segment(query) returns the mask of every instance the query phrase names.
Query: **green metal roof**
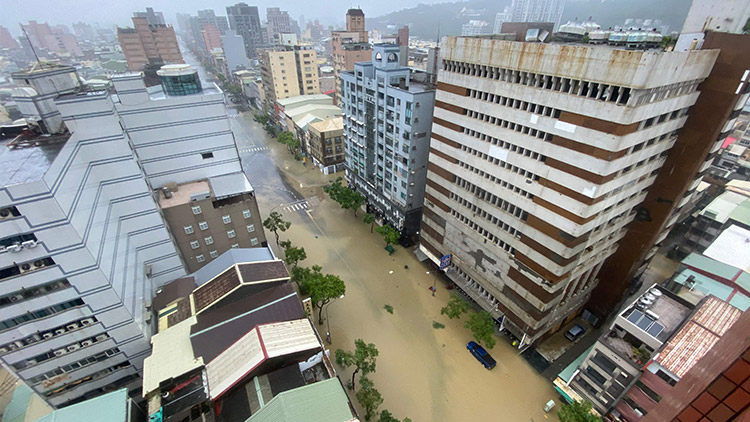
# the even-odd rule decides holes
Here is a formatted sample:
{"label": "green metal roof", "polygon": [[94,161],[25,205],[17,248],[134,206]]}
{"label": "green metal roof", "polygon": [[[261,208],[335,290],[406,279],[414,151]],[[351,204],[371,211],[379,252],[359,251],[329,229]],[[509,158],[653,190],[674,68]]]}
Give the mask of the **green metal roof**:
{"label": "green metal roof", "polygon": [[318,422],[344,422],[354,418],[349,406],[348,399],[338,378],[329,379],[280,393],[271,400],[245,422],[289,422],[293,421]]}
{"label": "green metal roof", "polygon": [[741,223],[745,225],[750,225],[750,199],[744,201],[735,208],[729,215],[729,219]]}
{"label": "green metal roof", "polygon": [[13,393],[11,400],[7,406],[3,415],[2,416],[2,422],[24,422],[27,409],[33,392],[32,389],[24,384],[22,384],[17,387]]}
{"label": "green metal roof", "polygon": [[127,389],[125,388],[57,410],[43,417],[36,420],[36,422],[128,422],[128,402]]}
{"label": "green metal roof", "polygon": [[734,267],[697,253],[692,253],[682,260],[682,264],[699,269],[705,272],[716,275],[722,278],[731,280],[735,278],[735,277],[740,270]]}
{"label": "green metal roof", "polygon": [[750,305],[750,298],[730,286],[724,284],[689,269],[684,269],[674,277],[674,281],[685,286],[685,283],[690,276],[694,277],[695,284],[692,287],[693,290],[697,290],[707,295],[711,295],[725,301],[743,311],[747,310]]}
{"label": "green metal roof", "polygon": [[571,380],[575,372],[589,354],[594,347],[593,345],[585,351],[559,373],[557,376],[567,383]]}

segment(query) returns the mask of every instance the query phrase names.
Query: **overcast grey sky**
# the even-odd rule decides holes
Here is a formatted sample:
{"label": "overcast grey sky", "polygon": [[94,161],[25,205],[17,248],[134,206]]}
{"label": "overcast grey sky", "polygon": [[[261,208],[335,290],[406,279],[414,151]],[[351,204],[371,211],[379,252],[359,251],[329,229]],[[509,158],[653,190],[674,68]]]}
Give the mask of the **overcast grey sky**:
{"label": "overcast grey sky", "polygon": [[[168,22],[175,23],[175,14],[179,12],[194,14],[200,9],[214,9],[217,15],[226,15],[226,6],[236,3],[240,0],[71,0],[0,0],[0,25],[5,26],[17,35],[19,31],[19,23],[35,20],[52,24],[70,24],[74,22],[82,21],[92,24],[96,22],[104,26],[115,25],[128,26],[133,11],[145,10],[146,5],[163,12]],[[244,0],[248,4],[260,7],[261,20],[265,20],[265,7],[279,7],[290,12],[291,18],[298,19],[301,13],[307,19],[318,17],[330,22],[343,22],[346,10],[350,7],[361,6],[367,16],[374,17],[399,9],[414,6],[419,3],[434,3],[439,1],[433,0],[387,0],[364,2],[354,2],[350,0],[326,0],[318,2],[306,0],[273,0],[251,1]]]}

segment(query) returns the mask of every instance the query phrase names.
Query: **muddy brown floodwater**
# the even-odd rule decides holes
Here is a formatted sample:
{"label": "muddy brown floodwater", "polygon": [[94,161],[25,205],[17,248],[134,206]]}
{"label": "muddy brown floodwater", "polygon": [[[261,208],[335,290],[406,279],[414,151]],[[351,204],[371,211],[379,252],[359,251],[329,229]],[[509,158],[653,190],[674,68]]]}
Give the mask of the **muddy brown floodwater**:
{"label": "muddy brown floodwater", "polygon": [[[293,223],[292,228],[281,236],[306,249],[308,257],[301,265],[321,264],[325,272],[338,274],[347,284],[346,297],[331,304],[329,311],[333,344],[329,347],[351,349],[355,339],[360,338],[376,345],[380,353],[375,374],[370,376],[385,399],[380,409],[387,409],[400,419],[407,416],[416,421],[463,421],[486,420],[518,422],[556,420],[555,414],[545,414],[542,409],[547,400],[558,398],[551,384],[540,376],[502,338],[490,352],[499,364],[491,371],[484,369],[466,349],[466,343],[471,340],[470,332],[463,327],[463,321],[451,320],[439,314],[451,293],[440,287],[434,298],[428,289],[433,283],[433,276],[425,274],[430,268],[418,262],[411,251],[400,247],[389,257],[381,237],[370,233],[370,226],[361,222],[361,214],[355,219],[352,212],[343,210],[329,199],[321,198],[321,203],[308,215],[302,212],[285,212],[284,217]],[[344,381],[351,376],[351,371],[337,368]],[[444,329],[433,329],[433,320],[446,324]],[[387,304],[393,306],[395,312],[391,315],[383,307]],[[327,330],[323,324],[319,330],[324,337]]]}
{"label": "muddy brown floodwater", "polygon": [[[259,188],[258,201],[263,216],[275,207],[293,226],[280,237],[305,248],[308,258],[299,265],[321,265],[324,272],[337,274],[347,283],[346,296],[332,303],[329,309],[332,341],[331,354],[336,348],[352,349],[355,338],[360,338],[376,345],[380,352],[375,373],[370,376],[385,400],[380,410],[387,409],[400,419],[408,416],[416,422],[441,421],[476,421],[525,422],[558,421],[555,413],[560,404],[548,415],[541,410],[548,399],[559,401],[551,383],[534,371],[503,338],[490,352],[498,365],[488,372],[466,349],[466,343],[472,339],[469,331],[463,326],[466,316],[459,321],[440,315],[440,310],[447,302],[450,294],[438,281],[438,291],[434,298],[428,288],[433,285],[432,269],[418,261],[411,250],[396,246],[396,252],[389,256],[379,235],[370,233],[370,226],[362,222],[362,212],[355,218],[352,211],[343,210],[323,194],[321,186],[327,181],[344,174],[324,176],[309,165],[305,167],[293,160],[283,147],[266,136],[255,141],[264,143],[269,149],[269,161],[255,161],[253,165],[268,166],[273,163],[286,184],[308,199],[311,205],[311,212],[278,207],[281,202],[290,200],[276,190]],[[351,371],[337,366],[338,373],[345,382],[351,377]],[[433,320],[445,324],[445,329],[432,328]],[[351,398],[363,418],[364,413],[352,393]],[[266,235],[278,255],[272,232]],[[318,325],[321,336],[325,338],[326,325]],[[383,309],[386,304],[393,306],[393,315]]]}

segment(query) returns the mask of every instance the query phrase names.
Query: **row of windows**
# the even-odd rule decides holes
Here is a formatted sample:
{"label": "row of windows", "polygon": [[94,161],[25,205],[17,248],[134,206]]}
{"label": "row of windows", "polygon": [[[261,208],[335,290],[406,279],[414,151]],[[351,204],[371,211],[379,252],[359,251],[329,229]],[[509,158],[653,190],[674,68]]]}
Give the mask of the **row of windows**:
{"label": "row of windows", "polygon": [[[490,213],[452,192],[451,191],[450,198],[469,210],[473,213],[485,219],[505,231],[514,236],[518,233],[516,229]],[[518,209],[519,215],[511,214],[520,219],[524,214],[523,210]],[[516,207],[512,210],[516,211]]]}
{"label": "row of windows", "polygon": [[632,92],[630,88],[593,82],[515,70],[461,62],[449,60],[443,60],[443,69],[449,72],[491,79],[543,89],[555,91],[610,102],[615,102],[623,105],[627,104]]}
{"label": "row of windows", "polygon": [[[197,249],[201,246],[198,240],[194,240],[190,242],[191,249]],[[204,241],[207,246],[213,244],[214,242],[212,235],[204,238]],[[236,237],[236,231],[233,229],[226,232],[229,239]],[[255,230],[254,224],[249,224],[246,228],[248,232],[254,232]]]}
{"label": "row of windows", "polygon": [[[205,262],[206,258],[203,254],[195,255],[196,261],[200,263]],[[211,259],[217,258],[219,255],[217,250],[213,250],[209,252],[209,254]],[[252,246],[256,246],[260,243],[259,242],[257,238],[252,238],[251,240],[251,244]],[[234,248],[239,248],[239,244],[232,244],[231,247]]]}
{"label": "row of windows", "polygon": [[113,348],[97,354],[47,372],[38,376],[28,379],[29,383],[33,385],[42,382],[46,380],[53,379],[65,373],[73,371],[100,361],[107,357],[120,353],[119,348]]}
{"label": "row of windows", "polygon": [[473,230],[483,236],[490,241],[495,245],[501,248],[512,255],[515,251],[511,246],[500,239],[496,236],[477,224],[471,219],[467,218],[456,210],[451,209],[451,215],[459,221],[466,225]]}
{"label": "row of windows", "polygon": [[544,155],[519,146],[485,134],[481,132],[464,127],[463,129],[463,133],[489,143],[506,149],[511,151],[542,162],[545,162],[546,158]]}
{"label": "row of windows", "polygon": [[[194,215],[202,214],[202,210],[200,205],[196,205],[191,207]],[[225,215],[221,217],[225,225],[231,223],[231,215]],[[247,219],[252,217],[251,211],[247,209],[243,211],[243,218]],[[199,223],[201,230],[206,230],[208,227],[207,223],[204,221]],[[185,230],[187,234],[193,233],[192,232],[192,226],[185,226]],[[188,229],[190,232],[188,233]],[[190,229],[187,228],[190,227]]]}
{"label": "row of windows", "polygon": [[62,279],[39,285],[34,287],[13,292],[7,295],[0,297],[0,308],[24,301],[30,299],[69,287],[71,283],[66,279]]}
{"label": "row of windows", "polygon": [[105,333],[89,338],[81,340],[60,348],[55,351],[51,351],[40,354],[33,357],[19,362],[12,366],[17,370],[19,370],[33,366],[62,355],[66,353],[71,352],[91,346],[96,343],[107,340],[110,336]]}
{"label": "row of windows", "polygon": [[538,104],[498,95],[473,89],[469,89],[469,97],[516,109],[533,113],[539,115],[550,117],[558,118],[560,114],[560,110]]}
{"label": "row of windows", "polygon": [[42,341],[60,336],[87,326],[92,325],[97,322],[97,318],[93,317],[82,318],[71,323],[67,323],[53,328],[47,331],[34,333],[28,336],[0,346],[0,355],[12,351],[17,350],[36,343]]}
{"label": "row of windows", "polygon": [[552,134],[520,124],[506,120],[472,110],[466,109],[465,111],[465,115],[472,118],[493,124],[497,126],[511,130],[547,141],[551,141],[553,136]]}
{"label": "row of windows", "polygon": [[[128,362],[124,362],[114,366],[104,369],[93,374],[65,385],[63,387],[47,392],[43,394],[45,397],[50,398],[60,395],[70,390],[74,389],[83,384],[100,379],[114,372],[132,365]],[[100,361],[108,359],[116,353],[111,354],[113,355],[107,355]]]}
{"label": "row of windows", "polygon": [[2,321],[0,321],[0,330],[3,330],[14,327],[21,324],[38,319],[44,318],[74,307],[83,305],[84,303],[80,298],[35,311],[26,313],[22,315]]}
{"label": "row of windows", "polygon": [[[462,149],[495,165],[515,173],[532,180],[535,181],[539,180],[539,176],[527,170],[490,156],[489,155],[467,147],[462,147]],[[459,160],[459,166],[470,170],[478,174],[484,174],[484,172]]]}

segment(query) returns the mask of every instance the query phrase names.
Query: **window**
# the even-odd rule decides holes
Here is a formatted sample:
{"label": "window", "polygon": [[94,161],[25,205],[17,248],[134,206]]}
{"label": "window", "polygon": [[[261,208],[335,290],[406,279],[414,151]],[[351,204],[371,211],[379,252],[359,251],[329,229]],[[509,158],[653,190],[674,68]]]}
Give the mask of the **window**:
{"label": "window", "polygon": [[608,380],[592,367],[590,366],[586,368],[585,373],[592,379],[601,386],[602,385]]}
{"label": "window", "polygon": [[191,240],[190,245],[192,249],[196,249],[200,247],[200,245],[198,241],[192,241]]}
{"label": "window", "polygon": [[213,158],[214,156],[212,152],[203,152],[205,153],[201,153],[202,159],[206,159]]}
{"label": "window", "polygon": [[208,229],[208,225],[207,222],[203,221],[198,223],[200,230],[206,230]]}
{"label": "window", "polygon": [[193,225],[187,225],[189,226],[184,226],[184,230],[186,234],[191,234],[195,231],[194,230],[192,226]]}
{"label": "window", "polygon": [[212,236],[207,236],[209,237],[205,237],[204,240],[206,245],[210,245],[214,243]]}
{"label": "window", "polygon": [[197,255],[196,257],[196,261],[200,263],[201,263],[205,261],[205,257],[201,254],[202,255]]}
{"label": "window", "polygon": [[251,218],[252,215],[251,214],[250,210],[243,210],[243,217],[246,219]]}
{"label": "window", "polygon": [[232,238],[236,237],[236,235],[235,230],[230,230],[226,232],[228,233],[227,234],[228,238]]}
{"label": "window", "polygon": [[192,206],[192,210],[193,214],[197,215],[202,213],[201,207],[197,205],[196,206]]}
{"label": "window", "polygon": [[231,247],[232,248],[239,248],[239,244],[235,243],[236,244],[232,244]]}
{"label": "window", "polygon": [[251,224],[246,226],[248,232],[254,232],[255,230],[254,224]]}
{"label": "window", "polygon": [[254,246],[258,245],[258,243],[259,243],[257,238],[252,238],[251,241],[251,245]]}
{"label": "window", "polygon": [[656,375],[662,379],[670,385],[673,386],[678,382],[665,372],[660,369],[656,373]]}
{"label": "window", "polygon": [[224,215],[222,218],[224,224],[228,224],[231,223],[231,216],[229,215]]}
{"label": "window", "polygon": [[218,251],[214,250],[212,251],[210,251],[210,256],[211,258],[215,258],[218,257]]}
{"label": "window", "polygon": [[642,382],[640,380],[636,382],[637,387],[646,395],[654,401],[658,403],[661,399],[661,396]]}

